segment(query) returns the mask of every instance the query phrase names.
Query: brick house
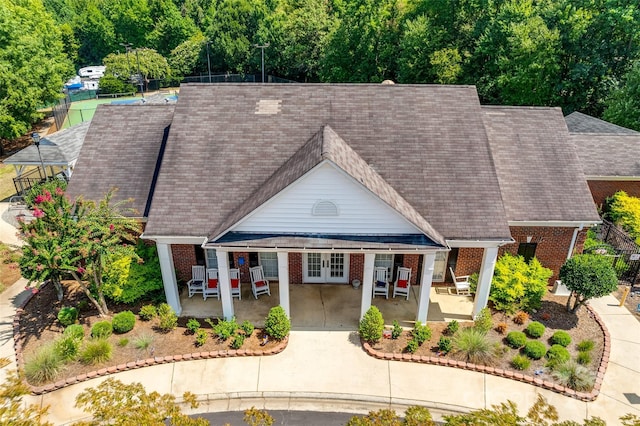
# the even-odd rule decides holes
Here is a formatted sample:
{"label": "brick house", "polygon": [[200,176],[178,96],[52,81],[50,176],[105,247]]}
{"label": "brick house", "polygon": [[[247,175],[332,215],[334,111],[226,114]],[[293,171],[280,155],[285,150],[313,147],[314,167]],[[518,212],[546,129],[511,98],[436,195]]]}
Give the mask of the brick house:
{"label": "brick house", "polygon": [[356,279],[362,282],[361,315],[370,307],[374,267],[386,267],[393,275],[401,265],[412,269],[412,284],[420,285],[416,320],[426,321],[431,286],[450,281],[449,267],[458,275],[480,273],[473,309],[474,315],[487,304],[495,260],[504,251],[536,257],[556,275],[561,265],[574,251],[580,251],[587,228],[600,221],[562,114],[559,108],[497,107],[480,106],[475,87],[422,85],[324,85],[183,84],[177,105],[100,105],[94,117],[68,189],[70,195],[97,199],[111,187],[119,187],[118,198],[132,198],[145,227],[142,238],[155,241],[158,249],[167,300],[178,313],[181,309],[177,281],[189,279],[192,264],[218,268],[224,317],[234,315],[228,268],[240,268],[242,281],[249,281],[248,267],[261,264],[267,277],[278,280],[280,303],[289,314],[289,287],[302,283],[349,283]]}

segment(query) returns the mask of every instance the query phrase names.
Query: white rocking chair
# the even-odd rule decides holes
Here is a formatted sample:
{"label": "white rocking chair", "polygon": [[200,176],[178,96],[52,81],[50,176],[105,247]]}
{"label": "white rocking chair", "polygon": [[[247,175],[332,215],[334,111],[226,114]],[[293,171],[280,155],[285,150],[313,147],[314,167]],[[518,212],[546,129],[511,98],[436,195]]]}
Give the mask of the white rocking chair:
{"label": "white rocking chair", "polygon": [[269,282],[264,278],[264,274],[262,266],[251,267],[250,270],[251,282],[253,295],[257,299],[259,295],[264,294],[268,294],[270,297],[270,291]]}
{"label": "white rocking chair", "polygon": [[406,296],[406,300],[409,300],[410,288],[411,272],[412,272],[411,268],[402,267],[398,267],[396,280],[394,284],[393,296],[395,299],[396,295],[401,295]]}
{"label": "white rocking chair", "polygon": [[229,269],[230,282],[231,292],[232,298],[237,297],[241,301],[241,292],[240,273],[239,269]]}
{"label": "white rocking chair", "polygon": [[204,284],[205,278],[205,267],[201,265],[193,265],[192,268],[192,279],[187,282],[188,292],[188,296],[191,297],[197,293],[203,293]]}
{"label": "white rocking chair", "polygon": [[456,294],[461,295],[470,295],[470,290],[469,275],[461,276],[456,277],[456,276],[452,268],[450,267],[450,271],[456,290]]}
{"label": "white rocking chair", "polygon": [[203,292],[203,297],[205,301],[209,297],[215,296],[216,298],[220,299],[220,295],[218,275],[218,270],[214,268],[209,268],[211,269],[207,269],[207,281],[204,287]]}
{"label": "white rocking chair", "polygon": [[373,294],[374,299],[376,295],[385,296],[386,299],[388,299],[389,287],[388,272],[386,267],[376,267],[374,271]]}

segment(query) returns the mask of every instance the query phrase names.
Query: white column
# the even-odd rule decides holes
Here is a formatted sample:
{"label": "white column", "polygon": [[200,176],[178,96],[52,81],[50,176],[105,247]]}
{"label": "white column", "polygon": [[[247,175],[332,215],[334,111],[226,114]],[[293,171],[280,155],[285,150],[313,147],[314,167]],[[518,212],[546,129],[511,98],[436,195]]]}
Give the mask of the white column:
{"label": "white column", "polygon": [[175,269],[170,245],[165,243],[157,243],[156,245],[159,258],[160,267],[162,276],[165,294],[168,303],[178,316],[180,315],[182,310],[179,295],[175,273]]}
{"label": "white column", "polygon": [[288,252],[277,252],[278,272],[280,305],[284,310],[287,315],[290,319],[289,285],[289,273],[288,256]]}
{"label": "white column", "polygon": [[423,255],[423,264],[421,281],[418,302],[418,310],[416,320],[421,322],[422,324],[426,324],[429,306],[430,292],[431,288],[435,262],[435,252],[431,253],[427,253]]}
{"label": "white column", "polygon": [[218,266],[218,276],[220,295],[222,303],[223,316],[225,320],[230,320],[234,315],[233,299],[231,293],[228,257],[228,252],[216,249],[216,254]]}
{"label": "white column", "polygon": [[483,257],[481,267],[479,274],[474,302],[473,313],[473,319],[479,314],[481,310],[487,306],[491,284],[498,253],[498,247],[490,247],[484,249]]}
{"label": "white column", "polygon": [[363,273],[362,291],[361,302],[361,314],[360,319],[362,319],[367,311],[371,306],[373,286],[374,271],[375,253],[365,253]]}

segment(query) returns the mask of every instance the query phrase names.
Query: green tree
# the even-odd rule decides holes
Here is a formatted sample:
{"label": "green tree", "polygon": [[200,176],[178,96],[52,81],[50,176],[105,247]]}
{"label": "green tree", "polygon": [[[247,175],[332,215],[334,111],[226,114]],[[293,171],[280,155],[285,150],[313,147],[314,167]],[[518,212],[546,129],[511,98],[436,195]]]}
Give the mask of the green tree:
{"label": "green tree", "polygon": [[150,79],[163,79],[169,77],[171,73],[167,60],[153,49],[142,48],[133,50],[127,55],[126,53],[118,54],[110,54],[104,58],[104,65],[106,66],[105,75],[110,75],[117,76],[121,79],[126,80],[133,74],[137,74],[139,69],[141,75],[144,81]]}
{"label": "green tree", "polygon": [[13,426],[51,426],[52,423],[44,421],[49,407],[42,408],[38,405],[26,405],[22,400],[22,396],[29,394],[29,389],[19,377],[14,372],[10,372],[7,377],[0,386],[0,425]]}
{"label": "green tree", "polygon": [[[94,388],[89,388],[80,393],[76,398],[76,407],[81,408],[92,416],[92,420],[84,422],[75,423],[76,426],[105,425],[122,425],[129,424],[155,426],[171,425],[176,426],[204,426],[209,425],[208,420],[201,418],[192,418],[182,413],[174,395],[155,392],[148,393],[140,383],[125,384],[111,377]],[[194,394],[187,392],[181,397],[193,409],[199,407]]]}
{"label": "green tree", "polygon": [[124,42],[131,43],[134,48],[146,47],[147,35],[153,31],[154,25],[151,8],[148,0],[112,0],[106,1],[98,2],[98,6],[104,15],[113,26],[118,42]]}
{"label": "green tree", "polygon": [[172,50],[195,34],[198,30],[191,18],[182,15],[174,2],[170,0],[150,0],[151,17],[155,25],[152,31],[147,34],[147,44],[155,48],[161,54],[165,56],[169,55]]}
{"label": "green tree", "polygon": [[46,11],[41,0],[0,0],[0,139],[14,139],[28,131],[33,123],[43,116],[37,110],[58,99],[64,82],[73,72],[70,62],[65,54],[60,32],[51,16]]}
{"label": "green tree", "polygon": [[612,92],[606,103],[606,108],[603,114],[603,118],[608,121],[624,127],[640,131],[640,61],[636,61],[632,69],[625,75],[623,84],[616,90]]}
{"label": "green tree", "polygon": [[116,40],[116,32],[113,24],[101,11],[93,0],[78,0],[78,11],[72,22],[72,26],[74,30],[75,38],[79,44],[78,53],[78,61],[80,66],[97,65],[101,63],[103,58],[108,54],[114,51],[118,46]]}
{"label": "green tree", "polygon": [[199,32],[194,35],[174,48],[171,52],[168,58],[168,62],[170,67],[172,76],[181,77],[191,75],[197,68],[199,62],[203,55],[206,41],[205,37]]}
{"label": "green tree", "polygon": [[[560,269],[559,275],[562,282],[572,293],[567,300],[567,310],[571,312],[576,312],[581,306],[586,304],[590,299],[607,295],[617,289],[618,281],[610,260],[602,256],[591,254],[581,254],[568,259]],[[573,299],[573,307],[571,304]]]}

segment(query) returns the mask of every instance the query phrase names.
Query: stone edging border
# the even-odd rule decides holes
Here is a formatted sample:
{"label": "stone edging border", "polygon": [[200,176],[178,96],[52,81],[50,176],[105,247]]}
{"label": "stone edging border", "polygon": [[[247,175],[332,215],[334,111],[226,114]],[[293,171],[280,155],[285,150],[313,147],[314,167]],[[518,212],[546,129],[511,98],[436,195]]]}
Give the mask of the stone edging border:
{"label": "stone edging border", "polygon": [[[34,386],[27,383],[32,394],[39,395],[54,391],[71,385],[98,377],[149,366],[175,362],[204,359],[253,356],[266,356],[278,354],[284,350],[288,344],[288,336],[277,344],[277,346],[269,349],[261,350],[254,350],[234,349],[206,352],[198,352],[179,355],[172,355],[161,357],[154,357],[130,362],[100,369],[76,376],[71,377],[41,386]],[[20,318],[26,306],[34,295],[34,293],[25,298],[26,299],[16,311],[13,322],[13,326],[14,348],[16,356],[16,362],[18,370],[24,366],[24,359],[22,351],[24,337],[20,331]]]}
{"label": "stone edging border", "polygon": [[546,389],[583,401],[593,401],[598,397],[602,383],[609,361],[611,346],[611,340],[610,335],[600,316],[587,304],[586,307],[597,323],[600,327],[604,335],[604,344],[602,358],[597,373],[593,389],[588,393],[576,391],[567,387],[535,377],[514,371],[501,369],[483,365],[478,365],[461,361],[436,357],[403,353],[390,353],[378,351],[371,347],[369,343],[362,341],[363,348],[368,355],[381,360],[393,361],[416,362],[460,368],[472,371],[480,372],[523,382]]}

